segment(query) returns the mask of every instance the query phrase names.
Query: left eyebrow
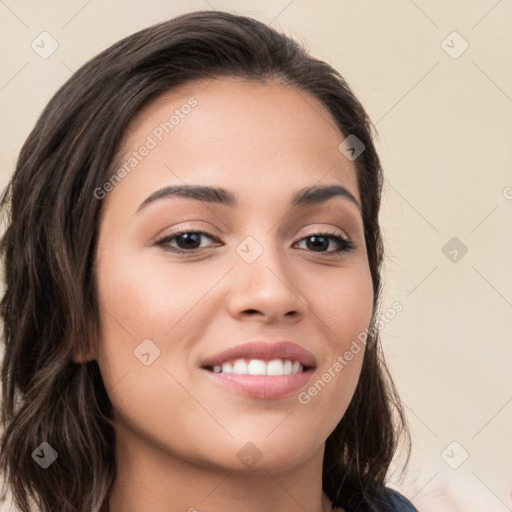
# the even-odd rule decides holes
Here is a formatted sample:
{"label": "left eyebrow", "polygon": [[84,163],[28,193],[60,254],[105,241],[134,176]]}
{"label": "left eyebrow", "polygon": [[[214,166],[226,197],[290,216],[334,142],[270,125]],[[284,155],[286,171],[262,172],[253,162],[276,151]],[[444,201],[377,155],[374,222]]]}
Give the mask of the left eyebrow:
{"label": "left eyebrow", "polygon": [[[154,192],[142,202],[137,211],[138,212],[151,203],[158,200],[171,197],[179,197],[234,207],[238,204],[238,200],[235,194],[228,190],[223,188],[199,185],[178,185],[165,187]],[[356,205],[360,214],[362,210],[359,201],[342,185],[334,185],[308,187],[297,191],[292,198],[291,205],[295,208],[303,206],[309,206],[322,203],[334,197],[341,197]]]}
{"label": "left eyebrow", "polygon": [[309,187],[299,190],[293,197],[292,202],[292,206],[295,207],[319,204],[337,196],[344,198],[356,205],[360,213],[362,210],[361,205],[351,192],[343,186],[339,185],[327,185],[329,186],[315,187]]}

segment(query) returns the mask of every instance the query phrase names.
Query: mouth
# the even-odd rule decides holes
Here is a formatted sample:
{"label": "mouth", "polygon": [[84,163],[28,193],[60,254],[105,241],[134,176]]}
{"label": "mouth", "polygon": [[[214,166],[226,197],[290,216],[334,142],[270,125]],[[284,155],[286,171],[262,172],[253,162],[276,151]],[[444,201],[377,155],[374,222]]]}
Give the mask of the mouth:
{"label": "mouth", "polygon": [[214,382],[232,391],[256,398],[281,398],[294,393],[304,386],[311,377],[316,367],[316,359],[312,353],[293,343],[285,341],[273,344],[262,342],[252,342],[230,348],[204,361],[201,367]]}
{"label": "mouth", "polygon": [[260,359],[247,359],[239,358],[216,365],[204,367],[206,369],[218,373],[241,375],[254,375],[275,376],[290,375],[304,372],[310,367],[304,367],[299,361],[286,359],[275,359],[268,361]]}

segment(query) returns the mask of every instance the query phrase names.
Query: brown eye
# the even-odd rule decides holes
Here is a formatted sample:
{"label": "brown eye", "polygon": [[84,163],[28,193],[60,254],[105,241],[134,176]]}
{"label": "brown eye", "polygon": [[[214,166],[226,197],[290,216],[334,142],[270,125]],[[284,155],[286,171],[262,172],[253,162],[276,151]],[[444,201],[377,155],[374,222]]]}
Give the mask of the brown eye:
{"label": "brown eye", "polygon": [[163,246],[166,250],[184,253],[197,251],[198,249],[202,249],[201,242],[203,238],[208,238],[213,241],[217,239],[207,232],[201,231],[184,230],[166,236],[158,240],[154,245]]}
{"label": "brown eye", "polygon": [[[306,249],[318,253],[343,253],[347,252],[355,247],[353,242],[344,237],[341,233],[334,232],[332,233],[315,233],[301,239],[299,242],[306,241]],[[331,241],[334,241],[334,244],[337,249],[328,251]]]}

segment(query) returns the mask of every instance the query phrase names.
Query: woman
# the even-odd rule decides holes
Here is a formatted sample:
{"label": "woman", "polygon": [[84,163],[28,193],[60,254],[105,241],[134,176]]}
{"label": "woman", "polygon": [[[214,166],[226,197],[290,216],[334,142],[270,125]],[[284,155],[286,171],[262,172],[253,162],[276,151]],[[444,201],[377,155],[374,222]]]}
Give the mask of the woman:
{"label": "woman", "polygon": [[23,147],[14,174],[1,202],[10,215],[2,243],[6,290],[0,306],[4,325],[2,471],[15,503],[23,511],[214,511],[234,509],[248,511],[415,511],[409,500],[384,485],[401,433],[408,439],[402,406],[383,360],[378,338],[380,271],[383,254],[378,218],[382,177],[367,115],[341,76],[324,62],[314,59],[289,38],[252,19],[224,12],[194,12],[141,31],[110,47],[79,69],[51,100]]}

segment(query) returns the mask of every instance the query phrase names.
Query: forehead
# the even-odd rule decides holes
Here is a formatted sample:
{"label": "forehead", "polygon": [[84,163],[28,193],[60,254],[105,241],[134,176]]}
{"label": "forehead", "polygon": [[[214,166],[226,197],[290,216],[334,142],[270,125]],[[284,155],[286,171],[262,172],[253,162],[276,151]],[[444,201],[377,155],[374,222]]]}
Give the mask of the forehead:
{"label": "forehead", "polygon": [[261,195],[269,191],[286,192],[312,186],[338,183],[344,186],[360,201],[355,165],[340,152],[338,146],[345,137],[336,125],[335,120],[319,100],[304,91],[273,81],[262,83],[245,81],[233,78],[222,78],[212,80],[191,82],[171,92],[163,94],[143,109],[130,124],[117,158],[115,170],[124,165],[129,171],[112,195],[131,188],[139,190],[141,194],[151,192],[157,186],[189,183],[222,185],[238,192],[238,196],[261,200]]}

